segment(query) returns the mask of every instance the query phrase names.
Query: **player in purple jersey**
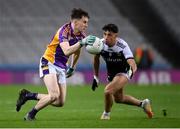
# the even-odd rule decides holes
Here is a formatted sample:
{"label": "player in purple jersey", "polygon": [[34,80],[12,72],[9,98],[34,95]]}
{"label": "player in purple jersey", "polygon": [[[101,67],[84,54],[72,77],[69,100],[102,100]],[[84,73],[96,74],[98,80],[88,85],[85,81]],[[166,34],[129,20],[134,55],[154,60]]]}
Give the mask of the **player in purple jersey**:
{"label": "player in purple jersey", "polygon": [[[16,106],[16,111],[20,111],[22,105],[26,103],[28,99],[29,100],[36,100],[38,101],[36,105],[28,112],[24,118],[24,120],[34,120],[37,113],[38,112],[42,109],[49,105],[52,105],[57,107],[61,107],[64,105],[66,97],[66,68],[66,64],[70,55],[74,56],[73,64],[73,68],[76,64],[79,57],[80,52],[80,48],[85,45],[91,45],[93,44],[95,40],[95,36],[90,35],[85,38],[84,39],[85,35],[84,33],[88,26],[88,24],[89,16],[87,12],[81,9],[73,9],[72,12],[71,17],[71,21],[68,23],[62,26],[56,33],[52,40],[47,47],[47,48],[44,54],[41,58],[40,61],[39,70],[40,76],[43,80],[46,86],[48,93],[49,94],[33,93],[31,92],[25,89],[24,89],[20,91]],[[72,67],[71,69],[67,74],[72,74],[73,70],[72,71]]]}
{"label": "player in purple jersey", "polygon": [[110,119],[110,114],[113,103],[113,102],[126,104],[138,106],[143,108],[145,112],[148,116],[150,118],[152,118],[153,114],[150,103],[149,99],[139,100],[132,96],[124,94],[123,90],[125,86],[135,73],[137,69],[135,61],[132,53],[128,45],[123,39],[119,38],[118,37],[118,27],[114,24],[108,24],[103,27],[104,34],[103,32],[103,42],[104,46],[102,52],[101,50],[100,54],[94,56],[94,78],[92,86],[92,90],[96,90],[95,89],[98,85],[99,80],[98,79],[98,75],[100,60],[100,56],[102,56],[106,63],[108,79],[109,83],[106,86],[104,91],[105,103],[105,108],[101,118],[106,120]]}

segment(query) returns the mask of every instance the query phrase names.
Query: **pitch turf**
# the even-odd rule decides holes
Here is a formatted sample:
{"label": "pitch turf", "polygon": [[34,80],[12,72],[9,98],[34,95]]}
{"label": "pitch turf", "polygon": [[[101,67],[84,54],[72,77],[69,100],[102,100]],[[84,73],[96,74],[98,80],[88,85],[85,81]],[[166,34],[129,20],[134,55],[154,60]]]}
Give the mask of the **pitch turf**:
{"label": "pitch turf", "polygon": [[[37,121],[30,122],[24,121],[23,118],[24,116],[35,103],[34,101],[29,101],[22,109],[18,114],[15,110],[15,107],[17,96],[18,91],[23,88],[26,88],[32,91],[37,92],[41,92],[45,93],[46,91],[45,86],[0,86],[0,128],[32,128],[30,127],[39,128],[74,128],[124,128],[135,128],[149,128],[153,127],[160,128],[167,128],[180,127],[180,85],[150,86],[144,86],[128,85],[126,88],[126,93],[137,97],[141,99],[145,98],[149,98],[152,100],[153,108],[155,115],[153,119],[148,119],[145,114],[140,108],[136,107],[119,104],[114,104],[112,110],[111,116],[111,120],[105,121],[99,119],[101,114],[103,110],[103,91],[104,87],[100,86],[94,93],[90,88],[90,86],[72,86],[68,87],[68,91],[66,105],[62,108],[58,108],[49,106],[37,114]],[[163,109],[166,109],[167,113],[167,116],[163,116]]]}

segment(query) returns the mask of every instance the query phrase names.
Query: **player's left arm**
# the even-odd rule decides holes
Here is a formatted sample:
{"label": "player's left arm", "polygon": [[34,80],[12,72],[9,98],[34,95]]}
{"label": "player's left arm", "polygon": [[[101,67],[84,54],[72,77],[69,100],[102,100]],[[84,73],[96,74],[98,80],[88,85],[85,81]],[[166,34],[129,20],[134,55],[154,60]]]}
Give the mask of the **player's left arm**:
{"label": "player's left arm", "polygon": [[81,49],[77,50],[74,54],[73,52],[70,63],[70,67],[67,69],[66,76],[67,78],[71,77],[74,73],[76,66],[77,63],[81,52]]}
{"label": "player's left arm", "polygon": [[123,41],[125,48],[124,46],[123,52],[125,56],[125,57],[127,60],[127,62],[129,65],[130,66],[129,73],[130,78],[132,78],[132,77],[135,73],[137,70],[137,66],[135,61],[134,58],[133,54],[128,44],[124,41]]}
{"label": "player's left arm", "polygon": [[81,49],[77,50],[72,56],[72,58],[71,67],[75,69],[77,63],[81,52]]}
{"label": "player's left arm", "polygon": [[133,73],[133,76],[137,70],[137,66],[135,61],[132,57],[132,59],[128,59],[127,61]]}

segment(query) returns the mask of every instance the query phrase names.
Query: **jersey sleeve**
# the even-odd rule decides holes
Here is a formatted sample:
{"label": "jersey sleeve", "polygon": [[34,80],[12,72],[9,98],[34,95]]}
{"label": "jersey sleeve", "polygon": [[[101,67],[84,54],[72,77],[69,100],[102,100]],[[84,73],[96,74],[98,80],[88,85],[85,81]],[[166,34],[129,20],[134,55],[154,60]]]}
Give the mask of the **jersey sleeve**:
{"label": "jersey sleeve", "polygon": [[126,59],[128,59],[132,58],[133,60],[134,57],[132,52],[128,44],[124,41],[123,42],[123,43],[125,46],[123,50],[124,55]]}
{"label": "jersey sleeve", "polygon": [[68,33],[67,29],[62,28],[59,32],[59,43],[64,42],[68,42]]}

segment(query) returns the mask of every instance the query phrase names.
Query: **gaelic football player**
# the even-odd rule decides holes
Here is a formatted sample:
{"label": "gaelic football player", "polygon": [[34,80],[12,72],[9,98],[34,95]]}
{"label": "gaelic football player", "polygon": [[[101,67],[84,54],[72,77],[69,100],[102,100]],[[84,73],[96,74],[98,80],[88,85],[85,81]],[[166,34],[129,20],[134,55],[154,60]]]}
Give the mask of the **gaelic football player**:
{"label": "gaelic football player", "polygon": [[[21,108],[23,104],[24,104],[29,100],[36,100],[38,101],[36,105],[28,112],[24,118],[24,120],[34,120],[37,113],[44,108],[49,105],[52,105],[57,107],[61,107],[64,105],[66,98],[66,71],[67,67],[66,64],[68,59],[70,55],[74,55],[74,64],[71,66],[75,66],[76,63],[78,58],[79,58],[80,48],[85,45],[92,45],[95,39],[95,36],[87,36],[85,39],[85,32],[88,26],[88,24],[89,16],[87,12],[81,9],[73,9],[72,11],[71,18],[70,22],[67,23],[58,29],[52,40],[48,45],[46,50],[43,56],[41,57],[40,61],[39,70],[40,76],[43,80],[46,86],[48,93],[48,94],[35,93],[31,93],[31,92],[25,89],[24,89],[20,91],[16,106],[16,111],[20,111]],[[70,68],[72,69],[68,70],[68,74],[72,74],[74,68]]]}
{"label": "gaelic football player", "polygon": [[94,78],[92,86],[93,91],[98,86],[97,84],[99,80],[98,79],[98,75],[100,60],[100,55],[105,60],[107,69],[107,74],[109,83],[106,86],[104,90],[104,98],[105,100],[104,111],[102,114],[101,119],[110,119],[110,114],[112,106],[114,102],[119,103],[127,104],[137,106],[143,108],[145,112],[149,118],[152,118],[153,114],[151,107],[150,100],[148,99],[140,100],[132,96],[124,94],[124,89],[129,80],[132,78],[135,73],[137,69],[135,61],[132,53],[127,43],[122,39],[118,37],[118,27],[114,24],[108,24],[103,27],[103,42],[104,46],[100,54],[95,55],[94,58]]}

